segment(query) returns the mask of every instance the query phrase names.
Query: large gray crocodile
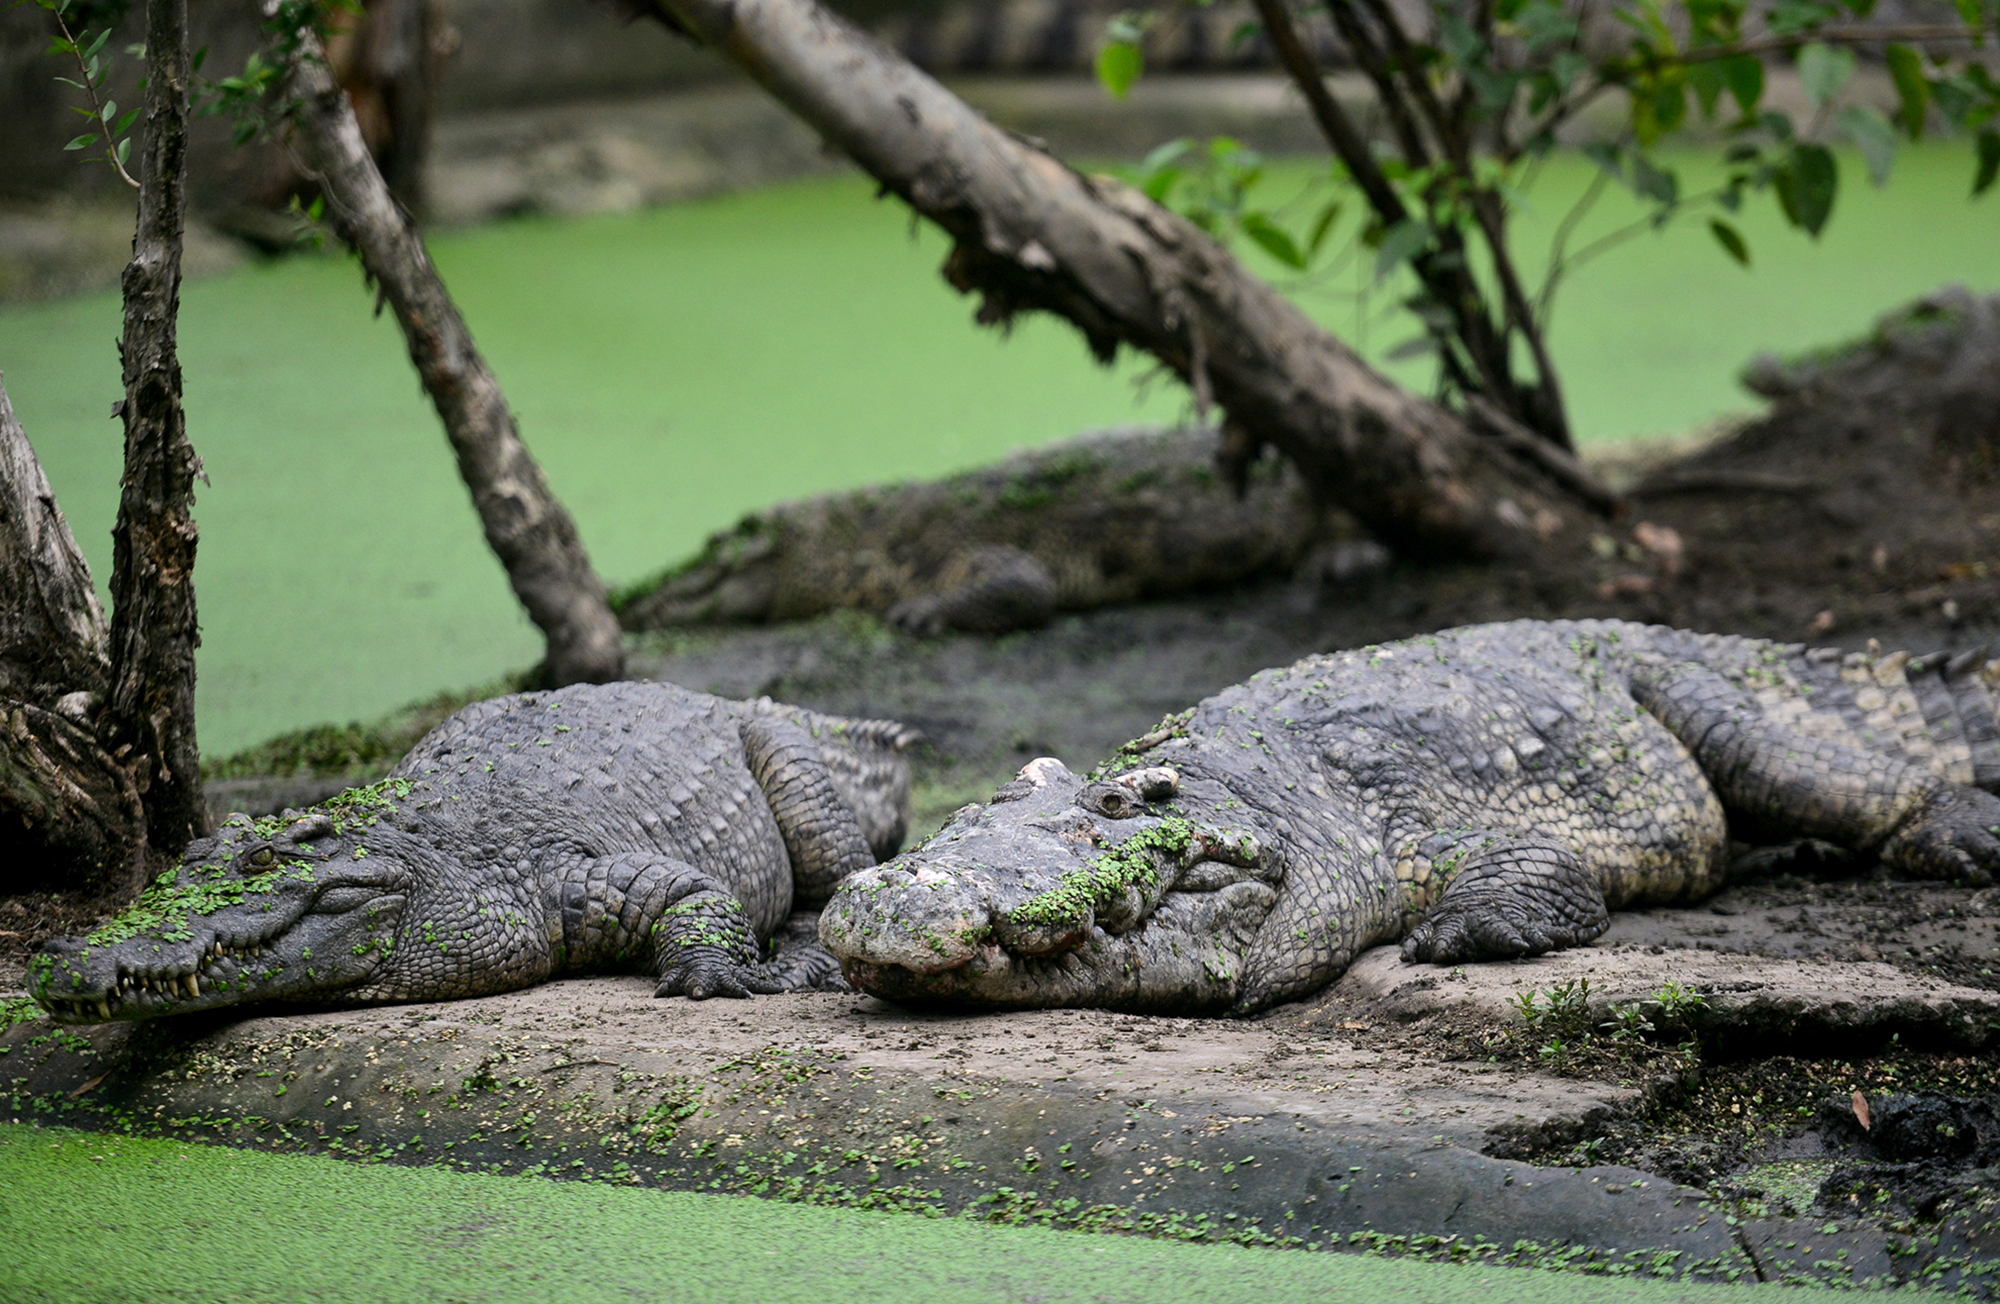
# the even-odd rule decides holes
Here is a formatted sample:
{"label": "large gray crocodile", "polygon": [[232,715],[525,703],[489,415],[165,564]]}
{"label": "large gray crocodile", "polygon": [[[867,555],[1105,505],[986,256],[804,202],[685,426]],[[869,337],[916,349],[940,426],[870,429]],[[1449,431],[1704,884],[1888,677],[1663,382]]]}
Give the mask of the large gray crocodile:
{"label": "large gray crocodile", "polygon": [[769,702],[735,702],[661,683],[630,682],[504,697],[467,707],[429,733],[385,780],[276,819],[231,818],[213,836],[199,840],[125,912],[86,937],[53,940],[30,961],[30,993],[62,1023],[141,1018],[260,1000],[347,1002],[454,999],[526,987],[567,971],[633,968],[658,975],[658,995],[745,995],[840,983],[833,960],[814,941],[814,915],[841,878],[896,851],[908,820],[909,775],[903,752],[917,736],[896,723],[839,719]]}
{"label": "large gray crocodile", "polygon": [[771,507],[712,537],[699,555],[615,599],[626,629],[651,629],[698,622],[796,620],[843,608],[872,612],[922,634],[953,628],[992,634],[1046,623],[1051,614],[1217,587],[1295,569],[1314,547],[1326,541],[1335,572],[1386,558],[1378,545],[1363,543],[1352,521],[1316,506],[1294,470],[1275,458],[1252,465],[1244,494],[1236,494],[1216,472],[1217,433],[1212,430],[1127,428],[1082,435],[948,478],[827,494]]}
{"label": "large gray crocodile", "polygon": [[853,985],[890,999],[994,1007],[1095,1006],[1142,1011],[1250,1013],[1325,987],[1365,948],[1402,938],[1406,958],[1440,964],[1538,953],[1595,939],[1608,926],[1607,907],[1692,901],[1722,885],[1728,837],[1814,837],[1875,854],[1902,874],[1989,882],[2000,861],[2000,730],[1994,709],[2000,662],[1842,653],[1609,621],[1518,621],[1310,658],[1221,692],[1131,743],[1087,778],[1046,757],[913,850],[845,881],[821,915],[821,937]]}

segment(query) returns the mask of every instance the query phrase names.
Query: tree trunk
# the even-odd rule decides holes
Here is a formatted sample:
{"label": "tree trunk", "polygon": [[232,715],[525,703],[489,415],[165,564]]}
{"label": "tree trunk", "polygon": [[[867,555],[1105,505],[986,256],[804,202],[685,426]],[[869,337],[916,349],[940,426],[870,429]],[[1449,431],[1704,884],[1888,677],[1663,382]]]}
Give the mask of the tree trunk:
{"label": "tree trunk", "polygon": [[364,37],[368,47],[368,65],[388,123],[387,138],[378,151],[379,166],[390,193],[410,214],[423,213],[423,170],[430,140],[435,65],[433,0],[379,0],[368,8]]}
{"label": "tree trunk", "polygon": [[6,394],[0,382],[0,695],[48,704],[70,693],[102,694],[109,678],[105,620],[88,568]]}
{"label": "tree trunk", "polygon": [[1559,448],[1543,455],[1399,388],[1310,320],[1197,227],[1113,179],[1081,176],[1046,153],[995,127],[898,55],[811,0],[627,0],[633,7],[719,50],[955,242],[943,272],[955,288],[983,295],[979,321],[1002,324],[1022,310],[1052,310],[1078,326],[1096,357],[1108,361],[1121,343],[1152,353],[1190,384],[1199,406],[1215,400],[1228,414],[1234,458],[1240,465],[1267,443],[1291,458],[1322,497],[1348,511],[1406,556],[1488,556],[1530,554],[1587,513],[1608,511],[1617,499]]}
{"label": "tree trunk", "polygon": [[0,893],[101,885],[126,888],[145,844],[144,814],[130,775],[98,745],[88,723],[109,679],[105,624],[89,570],[0,384]]}
{"label": "tree trunk", "polygon": [[543,677],[551,684],[615,681],[623,672],[623,651],[619,627],[570,517],[548,488],[541,470],[521,440],[499,387],[432,264],[409,216],[393,201],[367,148],[351,108],[319,57],[318,42],[307,35],[290,77],[297,104],[295,121],[308,162],[320,175],[331,217],[398,318],[419,375],[441,418],[490,545],[501,561],[517,596],[548,642]]}
{"label": "tree trunk", "polygon": [[207,829],[195,726],[195,651],[200,642],[192,573],[199,534],[192,516],[192,486],[201,464],[186,436],[176,338],[181,250],[185,216],[189,61],[184,0],[149,0],[147,11],[148,76],[141,148],[141,191],[133,258],[123,276],[125,319],[123,342],[125,463],[114,541],[109,691],[102,733],[113,755],[129,766],[144,802],[148,841],[154,854],[171,857]]}

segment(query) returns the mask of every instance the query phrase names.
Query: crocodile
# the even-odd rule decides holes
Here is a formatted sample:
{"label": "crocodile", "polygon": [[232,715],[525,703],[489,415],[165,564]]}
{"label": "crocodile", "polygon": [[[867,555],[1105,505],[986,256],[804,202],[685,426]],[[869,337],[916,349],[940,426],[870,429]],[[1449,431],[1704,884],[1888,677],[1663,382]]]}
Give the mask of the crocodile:
{"label": "crocodile", "polygon": [[841,986],[836,964],[815,942],[815,914],[841,878],[893,853],[902,841],[910,803],[906,750],[918,736],[898,723],[830,717],[764,700],[743,703],[649,681],[503,696],[467,707],[434,728],[383,780],[275,818],[232,816],[145,889],[133,906],[86,936],[54,939],[29,960],[30,994],[61,1023],[140,1019],[259,1001],[342,1003],[457,999],[507,991],[579,971],[636,970],[657,976],[656,994],[701,997]]}
{"label": "crocodile", "polygon": [[1017,454],[999,463],[942,479],[828,494],[773,506],[712,537],[697,556],[618,595],[613,601],[627,630],[648,630],[696,623],[798,620],[841,609],[866,611],[922,635],[952,629],[995,634],[1046,623],[1053,614],[1213,588],[1295,570],[1320,548],[1336,577],[1383,562],[1388,554],[1343,517],[1316,506],[1294,470],[1274,457],[1252,465],[1240,497],[1216,468],[1217,433],[1197,428],[1162,430],[1135,427],[1096,432]]}
{"label": "crocodile", "polygon": [[1989,883],[2000,864],[2000,665],[1974,653],[1923,658],[1856,653],[1607,621],[1497,623],[1321,656],[1259,674],[1169,718],[1083,777],[1053,758],[1034,759],[984,804],[964,807],[920,846],[845,880],[820,916],[821,938],[853,986],[896,1002],[1003,1008],[1091,1006],[1140,1012],[1251,1014],[1327,987],[1363,949],[1400,940],[1405,960],[1444,965],[1541,953],[1598,938],[1619,906],[1692,902],[1724,884],[1730,840],[1817,839],[1872,856],[1903,875]]}

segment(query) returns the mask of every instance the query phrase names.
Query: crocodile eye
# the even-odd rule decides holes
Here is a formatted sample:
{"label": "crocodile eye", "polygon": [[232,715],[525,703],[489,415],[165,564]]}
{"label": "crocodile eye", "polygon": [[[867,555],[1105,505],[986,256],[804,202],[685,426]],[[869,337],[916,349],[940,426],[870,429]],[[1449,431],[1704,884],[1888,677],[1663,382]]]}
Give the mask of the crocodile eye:
{"label": "crocodile eye", "polygon": [[1136,793],[1121,784],[1113,783],[1100,783],[1086,790],[1078,799],[1078,805],[1111,819],[1126,819],[1142,813],[1142,805]]}
{"label": "crocodile eye", "polygon": [[248,863],[257,867],[267,867],[275,861],[275,853],[268,847],[262,847],[250,853],[247,858]]}

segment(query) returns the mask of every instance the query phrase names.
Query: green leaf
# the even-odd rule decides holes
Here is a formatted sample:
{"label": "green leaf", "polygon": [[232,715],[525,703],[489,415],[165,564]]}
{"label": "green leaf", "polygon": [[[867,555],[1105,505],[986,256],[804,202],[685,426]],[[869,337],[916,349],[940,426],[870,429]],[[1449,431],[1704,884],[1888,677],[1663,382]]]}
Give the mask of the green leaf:
{"label": "green leaf", "polygon": [[123,167],[129,156],[132,142],[129,137],[118,142],[115,152],[115,156],[119,166]]}
{"label": "green leaf", "polygon": [[1824,106],[1850,78],[1856,68],[1856,56],[1851,50],[1812,42],[1798,52],[1797,65],[1803,90],[1815,106]]}
{"label": "green leaf", "polygon": [[1844,108],[1838,119],[1839,126],[1862,152],[1873,184],[1879,189],[1886,183],[1896,155],[1898,142],[1894,127],[1876,110],[1865,106],[1855,105]]}
{"label": "green leaf", "polygon": [[116,115],[117,105],[116,101],[107,99],[104,103],[99,115],[108,125]]}
{"label": "green leaf", "polygon": [[1106,43],[1099,51],[1095,65],[1096,75],[1101,85],[1115,98],[1124,99],[1142,72],[1143,62],[1140,46],[1134,42],[1114,40]]}
{"label": "green leaf", "polygon": [[132,124],[141,113],[141,109],[134,109],[128,111],[117,124],[113,134],[119,136],[123,136],[129,131]]}
{"label": "green leaf", "polygon": [[1837,16],[1837,11],[1829,6],[1808,0],[1779,0],[1773,6],[1767,20],[1770,35],[1781,39],[1814,29]]}
{"label": "green leaf", "polygon": [[[1962,128],[1973,129],[1982,124],[1991,113],[1991,98],[1977,80],[1963,72],[1941,78],[1932,84],[1932,94],[1939,110],[1947,120]],[[1978,65],[1967,65],[1974,69]]]}
{"label": "green leaf", "polygon": [[1976,145],[1979,162],[1971,194],[1977,198],[1995,183],[1996,175],[2000,175],[2000,131],[1989,128],[1979,132]]}
{"label": "green leaf", "polygon": [[1309,260],[1318,253],[1328,235],[1338,220],[1342,207],[1340,201],[1330,201],[1324,207],[1316,219],[1308,239],[1306,255]]}
{"label": "green leaf", "polygon": [[1578,35],[1578,24],[1560,5],[1551,0],[1531,0],[1519,10],[1515,25],[1530,52],[1536,52],[1554,45],[1566,44]]}
{"label": "green leaf", "polygon": [[1925,121],[1929,92],[1929,84],[1923,73],[1922,58],[1912,47],[1892,44],[1886,50],[1886,61],[1900,99],[1899,122],[1912,140],[1920,138]]}
{"label": "green leaf", "polygon": [[1196,142],[1190,138],[1182,137],[1167,142],[1150,151],[1141,162],[1141,173],[1149,174],[1176,162],[1195,147]]}
{"label": "green leaf", "polygon": [[1289,234],[1271,222],[1264,214],[1252,212],[1240,216],[1239,226],[1259,247],[1282,263],[1297,270],[1303,270],[1307,264],[1307,259]]}
{"label": "green leaf", "polygon": [[1556,54],[1551,61],[1550,72],[1559,87],[1567,93],[1581,75],[1591,67],[1590,60],[1578,52],[1566,50]]}
{"label": "green leaf", "polygon": [[1731,94],[1736,101],[1743,116],[1748,119],[1756,113],[1765,85],[1765,72],[1763,62],[1754,56],[1740,55],[1720,62]]}
{"label": "green leaf", "polygon": [[1730,256],[1741,265],[1747,268],[1750,264],[1750,256],[1747,244],[1744,239],[1734,226],[1720,219],[1711,219],[1708,226],[1717,241]]}
{"label": "green leaf", "polygon": [[1655,166],[1645,156],[1634,154],[1632,161],[1632,175],[1631,184],[1635,193],[1669,208],[1678,202],[1678,185],[1677,174],[1670,169],[1662,169]]}
{"label": "green leaf", "polygon": [[1232,32],[1227,43],[1227,49],[1232,53],[1263,32],[1261,23],[1254,21],[1247,21],[1238,25]]}
{"label": "green leaf", "polygon": [[1791,149],[1785,162],[1775,173],[1774,182],[1781,208],[1789,222],[1817,239],[1829,219],[1838,189],[1838,165],[1830,150],[1818,145],[1796,144]]}
{"label": "green leaf", "polygon": [[1955,6],[1963,21],[1969,26],[1976,28],[1984,26],[1984,20],[1980,10],[1979,0],[1954,0]]}
{"label": "green leaf", "polygon": [[74,138],[64,146],[64,150],[76,150],[91,147],[98,139],[98,135],[91,133],[87,133]]}
{"label": "green leaf", "polygon": [[108,28],[98,34],[95,39],[84,49],[83,53],[87,57],[96,55],[108,40],[112,31]]}
{"label": "green leaf", "polygon": [[1387,278],[1399,264],[1422,251],[1431,241],[1432,233],[1429,227],[1419,220],[1406,218],[1383,234],[1377,247],[1377,261],[1375,279],[1378,284]]}
{"label": "green leaf", "polygon": [[209,46],[203,45],[193,55],[191,61],[191,72],[198,75],[208,54]]}
{"label": "green leaf", "polygon": [[1687,82],[1696,95],[1704,119],[1713,119],[1716,108],[1726,84],[1725,73],[1718,62],[1701,62],[1690,65],[1687,70]]}

